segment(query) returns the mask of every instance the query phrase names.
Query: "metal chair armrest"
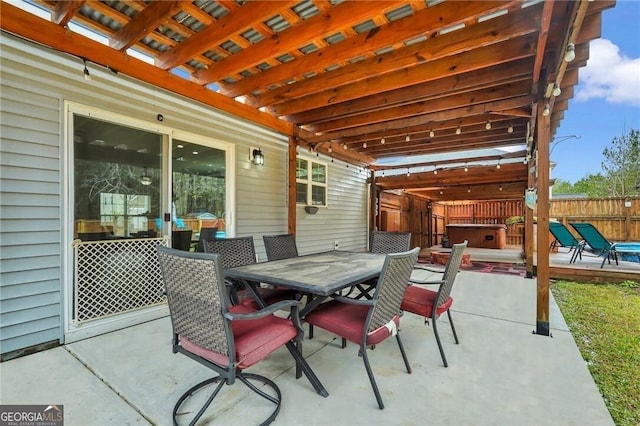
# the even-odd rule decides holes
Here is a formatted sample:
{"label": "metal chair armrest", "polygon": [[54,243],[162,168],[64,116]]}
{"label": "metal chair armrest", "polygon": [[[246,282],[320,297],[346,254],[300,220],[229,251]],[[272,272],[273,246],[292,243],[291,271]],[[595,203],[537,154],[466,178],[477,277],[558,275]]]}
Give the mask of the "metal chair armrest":
{"label": "metal chair armrest", "polygon": [[235,320],[252,320],[262,318],[273,314],[277,311],[287,307],[291,307],[297,309],[301,302],[297,300],[284,300],[272,304],[265,307],[257,311],[249,313],[238,313],[224,312],[224,317],[232,321]]}
{"label": "metal chair armrest", "polygon": [[429,285],[440,285],[444,283],[446,281],[442,280],[426,281],[411,279],[408,281],[412,284]]}

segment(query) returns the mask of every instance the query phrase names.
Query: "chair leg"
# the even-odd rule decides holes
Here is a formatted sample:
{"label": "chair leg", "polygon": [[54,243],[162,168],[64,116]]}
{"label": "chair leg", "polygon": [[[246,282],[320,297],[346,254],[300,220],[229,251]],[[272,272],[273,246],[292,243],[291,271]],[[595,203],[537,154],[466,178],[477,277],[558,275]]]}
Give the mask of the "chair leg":
{"label": "chair leg", "polygon": [[289,342],[285,345],[294,358],[297,364],[302,370],[318,394],[324,397],[328,397],[328,393],[311,368],[304,358],[302,354],[298,349],[292,342]]}
{"label": "chair leg", "polygon": [[459,340],[453,323],[451,315],[450,310],[447,310],[448,317],[452,331],[454,336],[455,342],[457,344],[459,344]]}
{"label": "chair leg", "polygon": [[381,410],[384,409],[384,404],[375,380],[368,358],[367,354],[366,347],[361,347],[360,351],[365,365],[366,370],[376,398],[378,405]]}
{"label": "chair leg", "polygon": [[216,375],[216,377],[205,380],[192,387],[181,396],[174,407],[173,414],[173,424],[177,426],[177,420],[176,420],[180,406],[191,396],[200,389],[212,383],[219,382],[216,388],[196,415],[189,424],[194,425],[204,413],[217,395],[224,384],[227,383],[227,379],[219,380],[222,378]]}
{"label": "chair leg", "polygon": [[440,353],[443,361],[444,367],[448,367],[448,365],[443,349],[437,328],[437,320],[435,316],[432,319],[432,323],[435,336]]}
{"label": "chair leg", "polygon": [[345,338],[343,338],[345,337],[341,338],[341,348],[344,349],[346,348],[347,344],[347,342]]}
{"label": "chair leg", "polygon": [[312,324],[309,324],[309,338],[310,340],[313,339],[314,328]]}
{"label": "chair leg", "polygon": [[412,370],[405,352],[404,347],[402,342],[399,331],[396,335],[396,339],[406,368],[407,371],[410,375],[412,372]]}

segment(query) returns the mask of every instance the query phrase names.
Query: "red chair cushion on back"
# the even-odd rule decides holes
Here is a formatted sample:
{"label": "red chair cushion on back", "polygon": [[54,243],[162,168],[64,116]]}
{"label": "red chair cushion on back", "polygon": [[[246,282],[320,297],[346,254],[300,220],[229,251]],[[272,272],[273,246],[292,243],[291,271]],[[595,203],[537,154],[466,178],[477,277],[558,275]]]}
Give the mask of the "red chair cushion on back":
{"label": "red chair cushion on back", "polygon": [[[406,289],[401,306],[401,310],[409,312],[426,317],[430,317],[432,313],[434,303],[437,297],[437,292],[432,290],[427,289],[413,285],[409,285]],[[443,304],[437,307],[437,315],[440,315],[448,310],[452,306],[453,300],[450,296]]]}
{"label": "red chair cushion on back", "polygon": [[[369,306],[355,305],[333,301],[321,305],[306,316],[305,321],[360,345],[362,341],[363,328],[370,308]],[[372,345],[377,344],[392,335],[387,328],[383,326],[368,334],[367,339],[367,345]],[[395,316],[394,318],[397,328],[399,325],[399,316]]]}
{"label": "red chair cushion on back", "polygon": [[[245,369],[258,362],[276,350],[287,342],[295,338],[298,332],[291,320],[270,315],[264,318],[253,320],[236,320],[231,322],[235,342],[236,360],[239,369]],[[223,366],[228,366],[229,361],[227,356],[199,346],[180,336],[180,343],[183,348],[216,364]],[[233,313],[250,313],[256,311],[243,305],[235,305],[228,310]]]}

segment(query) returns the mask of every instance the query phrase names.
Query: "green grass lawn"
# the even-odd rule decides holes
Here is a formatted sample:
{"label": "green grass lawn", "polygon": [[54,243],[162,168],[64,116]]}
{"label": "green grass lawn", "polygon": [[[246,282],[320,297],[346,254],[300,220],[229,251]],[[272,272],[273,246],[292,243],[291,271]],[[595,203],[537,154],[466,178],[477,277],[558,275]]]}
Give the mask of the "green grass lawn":
{"label": "green grass lawn", "polygon": [[588,284],[560,281],[552,285],[551,289],[585,361],[617,426],[640,426],[640,289],[636,283],[632,282],[616,285],[610,284]]}

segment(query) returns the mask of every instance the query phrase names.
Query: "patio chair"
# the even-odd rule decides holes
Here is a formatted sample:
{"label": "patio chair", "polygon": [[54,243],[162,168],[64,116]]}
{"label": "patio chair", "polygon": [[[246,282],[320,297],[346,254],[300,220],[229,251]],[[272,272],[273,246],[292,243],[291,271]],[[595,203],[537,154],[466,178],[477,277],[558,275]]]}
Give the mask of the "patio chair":
{"label": "patio chair", "polygon": [[394,254],[387,254],[375,291],[371,299],[363,300],[334,295],[334,300],[324,303],[306,315],[305,321],[313,325],[351,341],[359,345],[359,354],[363,359],[379,408],[383,410],[384,406],[367,354],[367,348],[379,344],[386,339],[395,335],[407,372],[412,373],[399,333],[400,311],[400,304],[419,252],[419,247],[407,252]]}
{"label": "patio chair", "polygon": [[264,235],[263,240],[265,247],[267,258],[270,261],[285,259],[299,256],[295,239],[295,235],[291,234],[282,234],[280,235]]}
{"label": "patio chair", "polygon": [[566,226],[559,222],[549,222],[549,232],[553,235],[554,239],[549,248],[550,252],[555,247],[561,246],[562,247],[569,248],[569,253],[573,250],[575,250],[570,260],[570,263],[574,263],[578,255],[582,259],[580,246],[582,243],[576,239]]}
{"label": "patio chair", "polygon": [[217,227],[204,227],[200,229],[199,237],[196,249],[197,252],[205,252],[204,243],[206,241],[212,240],[216,238],[216,234],[218,229]]}
{"label": "patio chair", "polygon": [[370,238],[370,251],[373,253],[379,253],[383,254],[405,252],[410,250],[411,238],[411,232],[396,232],[376,231],[372,231]]}
{"label": "patio chair", "polygon": [[[450,309],[453,303],[453,300],[450,294],[461,264],[463,252],[467,246],[467,240],[462,243],[454,244],[441,280],[433,281],[422,281],[412,280],[410,285],[406,290],[401,305],[401,310],[425,317],[425,324],[428,324],[428,318],[432,321],[434,333],[444,366],[449,367],[446,359],[438,332],[436,323],[439,316],[446,311],[456,344],[460,343],[451,316]],[[439,284],[438,290],[436,291],[414,285],[417,284]]]}
{"label": "patio chair", "polygon": [[[220,262],[223,269],[231,268],[256,263],[256,255],[253,236],[244,237],[217,239],[208,240],[204,242],[204,249],[206,253],[214,253],[220,255]],[[244,285],[229,279],[225,279],[228,285],[231,303],[236,304],[241,303],[247,306],[258,310],[260,307],[254,297],[252,297],[250,290],[245,288]],[[295,290],[258,287],[255,290],[259,292],[266,305],[269,305],[282,300],[294,299],[298,299],[298,294]]]}
{"label": "patio chair", "polygon": [[585,243],[581,245],[580,251],[581,253],[584,249],[587,243],[598,256],[603,256],[603,260],[601,265],[601,269],[604,265],[606,259],[610,265],[611,261],[611,256],[615,257],[616,264],[618,264],[617,254],[612,249],[613,243],[609,242],[600,232],[599,230],[589,223],[569,223],[583,239]]}
{"label": "patio chair", "polygon": [[[324,397],[328,394],[303,357],[301,347],[303,334],[298,315],[298,300],[283,301],[258,311],[243,305],[229,305],[224,282],[224,276],[219,256],[214,254],[187,252],[158,246],[157,252],[167,297],[173,332],[173,353],[181,353],[216,372],[216,376],[205,380],[188,389],[178,400],[173,410],[173,421],[176,425],[181,406],[195,393],[213,383],[218,384],[190,423],[195,424],[204,413],[225,384],[232,385],[238,379],[259,395],[274,404],[275,408],[263,424],[270,424],[280,411],[281,393],[277,385],[268,378],[243,371],[258,363],[282,346],[287,348],[316,391]],[[278,310],[289,306],[291,310],[290,318],[282,318],[272,314]]]}
{"label": "patio chair", "polygon": [[[411,232],[406,232],[372,231],[370,237],[370,252],[381,254],[398,253],[410,250],[411,238]],[[351,295],[356,288],[359,291],[358,298],[371,298],[370,293],[377,283],[377,279],[375,279],[359,284],[351,288],[346,295],[347,296]]]}
{"label": "patio chair", "polygon": [[172,238],[171,243],[173,248],[185,251],[190,251],[192,231],[190,230],[176,230],[172,232]]}

